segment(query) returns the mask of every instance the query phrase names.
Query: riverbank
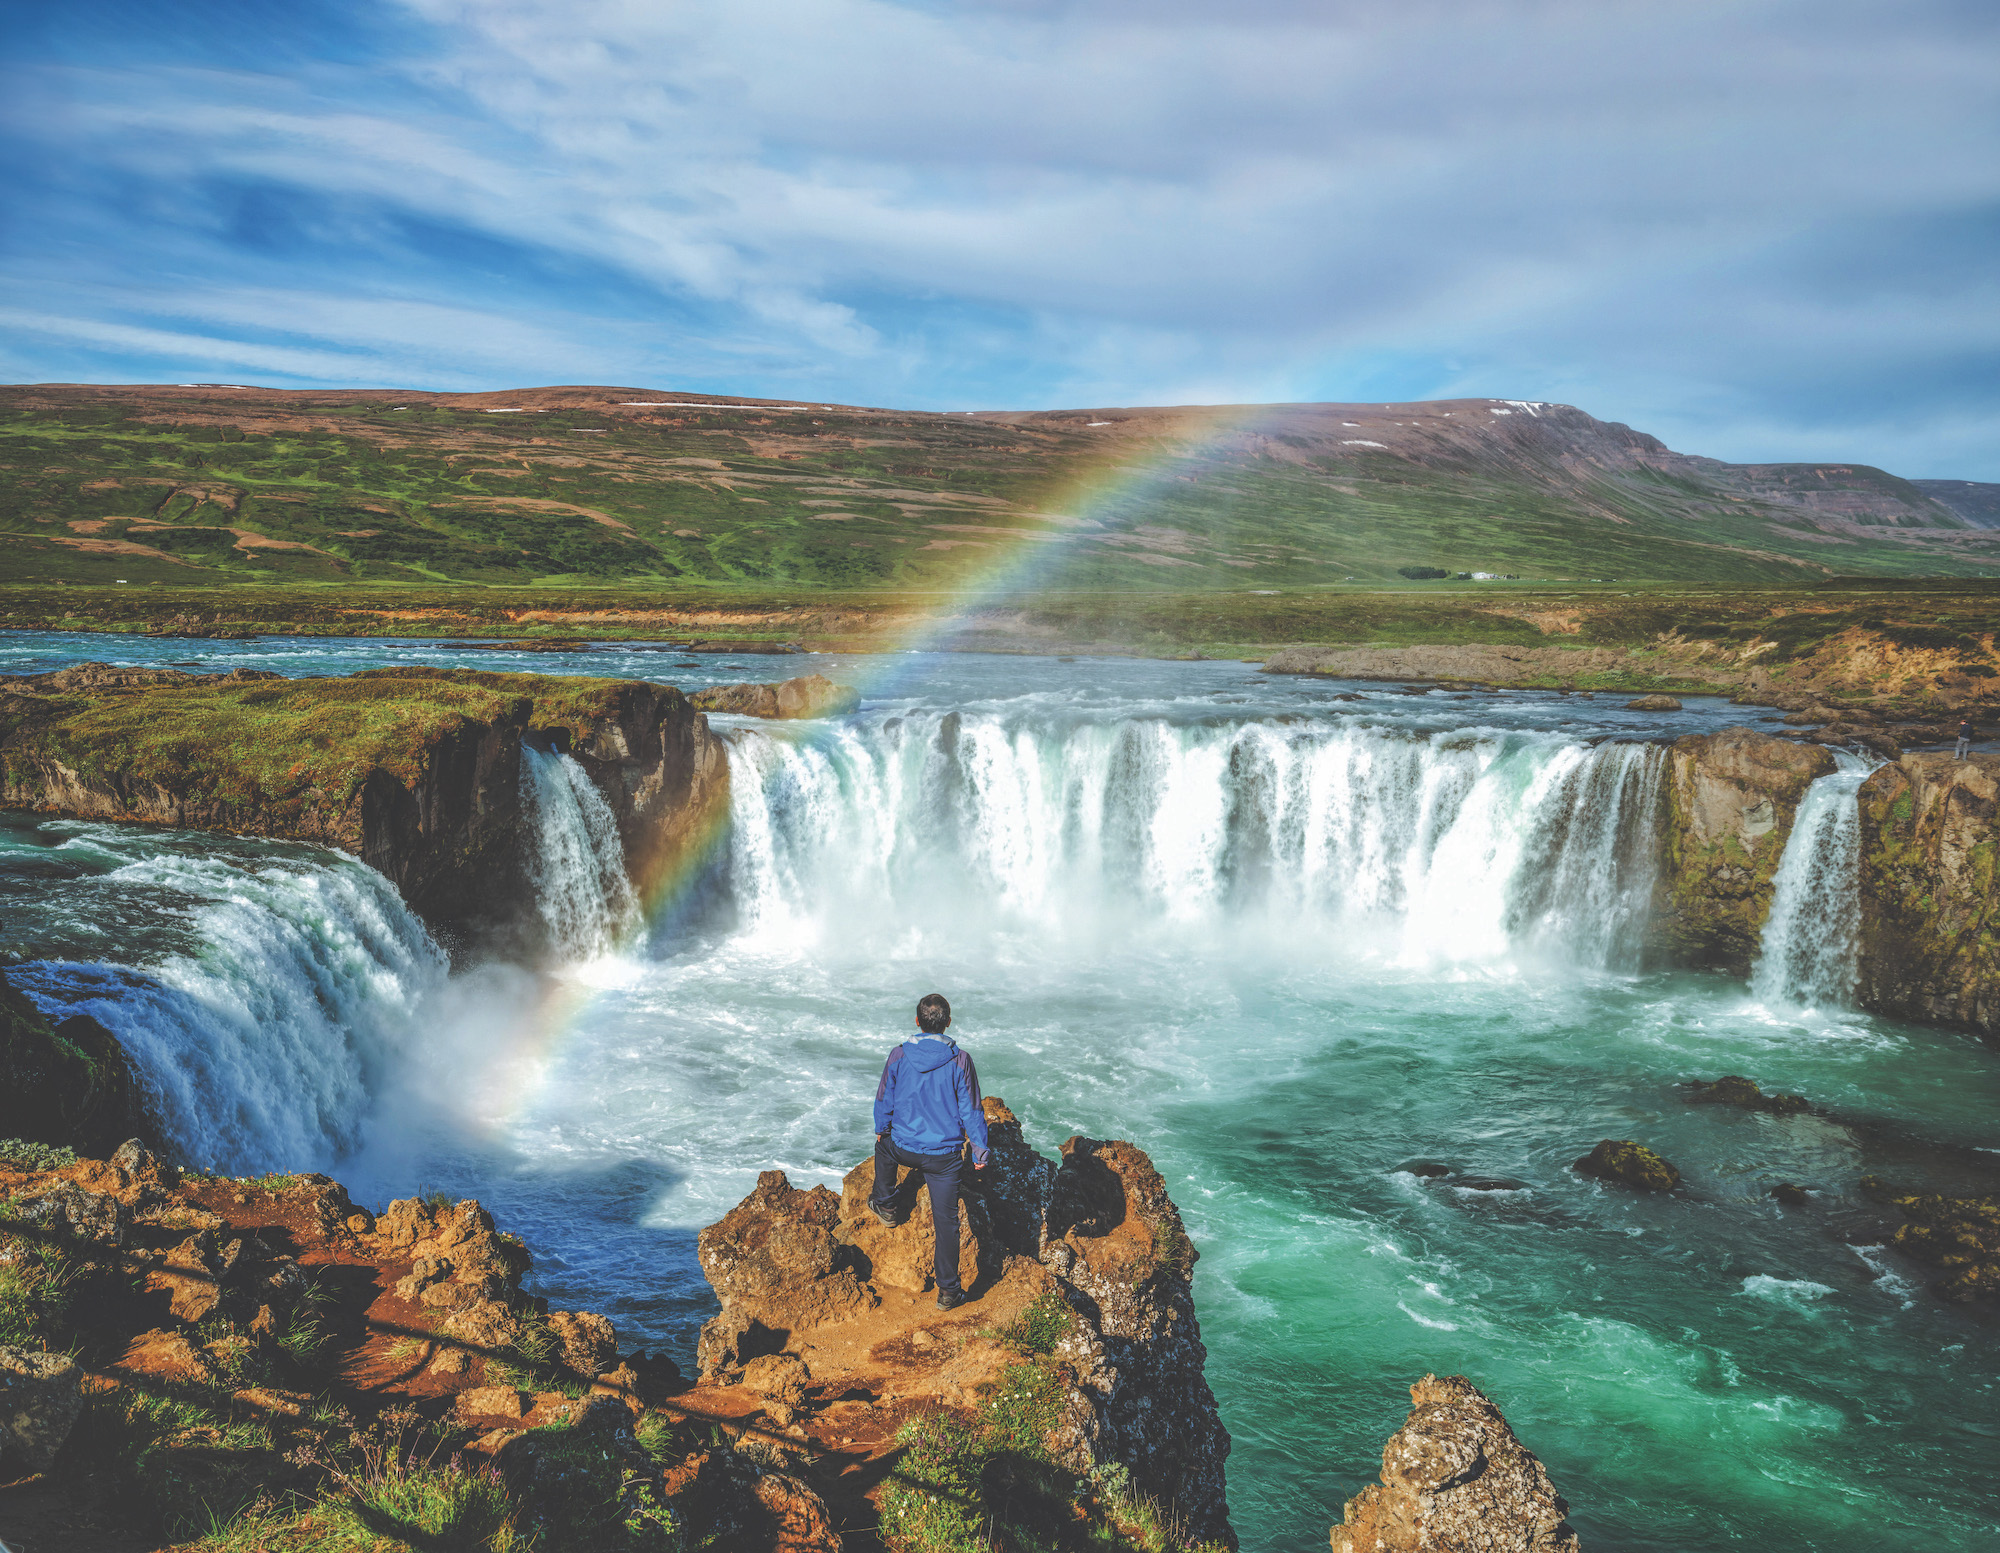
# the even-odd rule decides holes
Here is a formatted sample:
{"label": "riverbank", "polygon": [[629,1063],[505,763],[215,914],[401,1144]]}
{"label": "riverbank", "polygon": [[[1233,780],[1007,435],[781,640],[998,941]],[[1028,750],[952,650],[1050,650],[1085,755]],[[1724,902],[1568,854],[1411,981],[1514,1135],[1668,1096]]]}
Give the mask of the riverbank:
{"label": "riverbank", "polygon": [[[727,722],[732,840],[708,879],[647,937],[531,975],[491,964],[455,974],[397,947],[423,933],[382,879],[334,852],[220,835],[9,816],[2,853],[13,980],[52,1013],[87,1010],[117,1032],[169,1107],[187,1156],[243,1176],[278,1167],[326,1170],[372,1206],[420,1187],[478,1199],[536,1252],[535,1293],[614,1320],[621,1340],[700,1370],[696,1332],[715,1312],[698,1244],[765,1169],[834,1193],[866,1146],[866,1101],[914,996],[934,985],[952,997],[958,1036],[1034,1138],[1140,1138],[1184,1217],[1209,1381],[1230,1434],[1229,1518],[1253,1553],[1320,1545],[1343,1500],[1372,1479],[1425,1371],[1472,1376],[1544,1462],[1585,1545],[1742,1543],[1797,1553],[1893,1524],[1927,1545],[1974,1542],[1993,1505],[1964,1454],[1991,1382],[1981,1316],[1924,1292],[1941,1274],[1899,1252],[1861,1178],[1958,1198],[1986,1168],[1999,1071],[1977,1042],[1719,973],[1643,969],[1664,744],[1770,716],[1703,697],[1677,711],[1626,709],[1623,698],[1263,675],[1243,664],[952,655],[885,655],[861,712],[826,724]],[[1677,1168],[1678,1191],[1641,1194],[1574,1169],[1603,1139],[1640,1142]],[[1714,868],[1748,829],[1761,867],[1777,840],[1748,789],[1711,812]],[[1807,1104],[1798,1111],[1687,1103],[1693,1084],[1737,1073]],[[272,642],[261,660],[310,673],[395,659],[396,645],[308,655]],[[143,643],[211,663],[259,644]],[[1772,895],[1815,873],[1778,862]],[[689,676],[744,677],[705,657]]]}

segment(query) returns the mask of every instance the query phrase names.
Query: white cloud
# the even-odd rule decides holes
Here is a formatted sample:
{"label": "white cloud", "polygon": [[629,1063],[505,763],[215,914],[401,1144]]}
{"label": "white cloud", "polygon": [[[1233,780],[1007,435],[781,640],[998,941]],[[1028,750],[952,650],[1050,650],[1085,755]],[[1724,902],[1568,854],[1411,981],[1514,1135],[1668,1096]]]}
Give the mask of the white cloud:
{"label": "white cloud", "polygon": [[[574,337],[583,356],[680,372],[754,362],[759,386],[906,402],[1090,402],[1463,392],[1570,397],[1624,419],[1675,414],[1699,436],[1704,403],[1765,427],[1813,422],[1804,392],[1870,359],[1863,399],[1970,347],[1994,350],[2000,303],[1983,271],[1907,250],[1871,260],[1870,241],[2000,205],[2000,130],[1989,110],[2000,16],[1941,0],[1887,8],[1857,0],[1369,0],[1365,3],[1032,3],[932,6],[875,0],[739,0],[712,6],[612,0],[404,0],[435,40],[422,55],[270,75],[112,62],[33,75],[12,121],[59,156],[134,174],[160,189],[257,182],[384,208],[486,238],[543,267],[583,266],[575,294],[522,299],[561,326],[507,323],[500,278],[468,275],[466,306],[495,322],[455,366],[452,327],[420,313],[330,300],[292,315],[331,350],[522,375]],[[162,241],[189,274],[229,241],[178,232]],[[1874,262],[1917,267],[1911,285],[1852,285]],[[1847,409],[1826,424],[1890,426],[1894,418]],[[635,308],[597,273],[660,299]]]}

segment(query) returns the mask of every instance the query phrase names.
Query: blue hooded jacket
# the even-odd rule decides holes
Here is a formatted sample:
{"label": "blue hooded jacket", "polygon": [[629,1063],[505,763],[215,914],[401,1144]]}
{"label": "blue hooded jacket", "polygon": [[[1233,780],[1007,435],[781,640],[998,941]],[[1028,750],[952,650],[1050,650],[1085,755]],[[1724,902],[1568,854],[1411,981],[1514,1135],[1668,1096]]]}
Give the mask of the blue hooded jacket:
{"label": "blue hooded jacket", "polygon": [[962,1138],[970,1140],[974,1165],[985,1165],[988,1157],[988,1136],[973,1059],[946,1036],[925,1034],[897,1046],[887,1058],[874,1105],[875,1132],[890,1131],[894,1143],[910,1152],[935,1155],[956,1152]]}

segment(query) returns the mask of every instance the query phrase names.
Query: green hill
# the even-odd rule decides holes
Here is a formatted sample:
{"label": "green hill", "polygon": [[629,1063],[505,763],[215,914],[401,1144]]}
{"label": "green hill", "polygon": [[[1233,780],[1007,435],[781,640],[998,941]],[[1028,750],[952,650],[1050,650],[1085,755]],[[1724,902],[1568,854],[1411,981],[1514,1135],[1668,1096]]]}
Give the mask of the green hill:
{"label": "green hill", "polygon": [[0,388],[0,573],[21,582],[606,584],[955,589],[1003,578],[1049,588],[1176,591],[1402,583],[1407,565],[1553,580],[1601,578],[1743,584],[1806,582],[1836,574],[1979,576],[2000,570],[2000,534],[1981,529],[1919,487],[1863,465],[1736,466],[1674,453],[1652,438],[1568,407],[1507,401],[940,414],[727,400],[611,388],[548,388],[485,395],[43,385]]}

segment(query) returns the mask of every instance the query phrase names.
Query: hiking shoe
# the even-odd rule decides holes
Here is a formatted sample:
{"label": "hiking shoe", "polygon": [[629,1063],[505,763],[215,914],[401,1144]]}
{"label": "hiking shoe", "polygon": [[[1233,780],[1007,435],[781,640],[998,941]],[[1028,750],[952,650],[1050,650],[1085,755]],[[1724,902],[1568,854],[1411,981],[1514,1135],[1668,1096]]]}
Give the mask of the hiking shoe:
{"label": "hiking shoe", "polygon": [[893,1210],[871,1200],[869,1206],[875,1217],[883,1224],[892,1228],[899,1227],[903,1221]]}
{"label": "hiking shoe", "polygon": [[966,1302],[967,1296],[962,1290],[947,1290],[940,1288],[937,1295],[936,1304],[941,1311],[949,1311],[957,1308]]}

